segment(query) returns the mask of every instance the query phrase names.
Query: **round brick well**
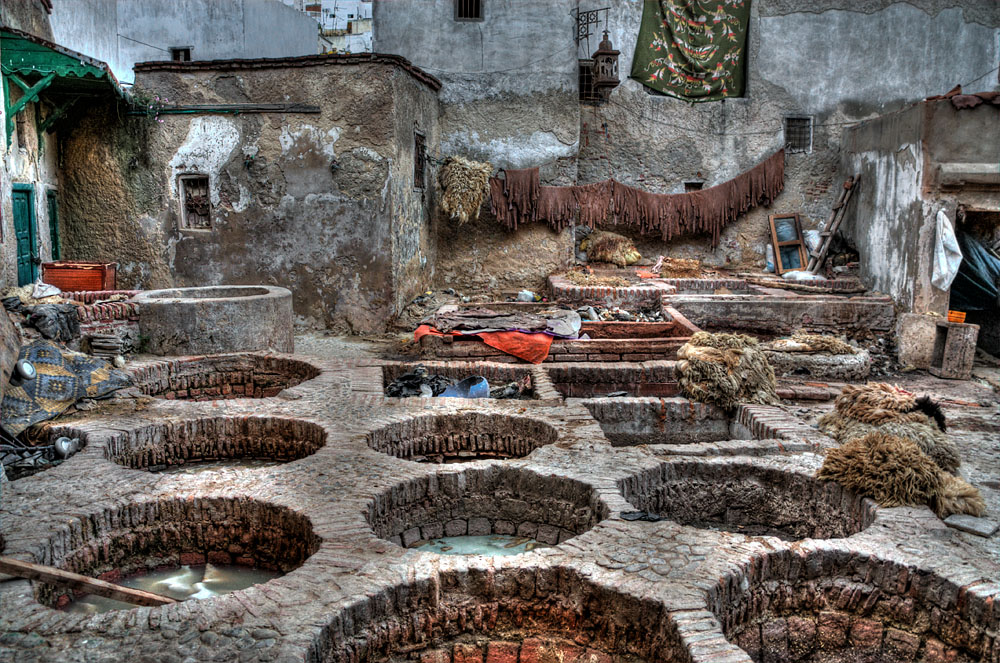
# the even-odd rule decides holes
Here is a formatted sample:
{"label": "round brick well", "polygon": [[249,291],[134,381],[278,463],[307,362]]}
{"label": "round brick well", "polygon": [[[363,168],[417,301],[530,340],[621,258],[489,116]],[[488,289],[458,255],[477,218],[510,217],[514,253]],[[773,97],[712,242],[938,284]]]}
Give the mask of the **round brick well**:
{"label": "round brick well", "polygon": [[[319,548],[320,542],[308,518],[285,507],[246,498],[197,497],[191,499],[181,498],[128,504],[107,509],[84,518],[81,527],[66,528],[42,549],[45,556],[41,563],[114,582],[124,577],[139,575],[155,570],[209,563],[259,568],[286,573],[298,567]],[[36,598],[45,605],[60,606],[71,600],[65,590],[39,584],[36,588]]]}
{"label": "round brick well", "polygon": [[114,462],[131,468],[154,471],[189,463],[230,459],[264,459],[288,462],[311,455],[326,443],[326,434],[322,427],[312,423],[294,419],[252,416],[248,417],[211,417],[177,421],[166,421],[115,434],[106,442],[105,457]]}
{"label": "round brick well", "polygon": [[158,362],[148,366],[141,366],[131,372],[138,388],[145,394],[156,398],[199,401],[240,398],[257,398],[272,397],[284,390],[316,377],[321,373],[318,368],[307,362],[281,357],[258,354],[233,354],[196,357]]}
{"label": "round brick well", "polygon": [[819,481],[807,474],[735,462],[720,463],[670,462],[618,482],[623,497],[638,510],[652,513],[681,524],[707,529],[722,530],[758,536],[776,536],[785,540],[841,538],[862,531],[874,520],[874,503],[847,492],[836,483]]}
{"label": "round brick well", "polygon": [[728,640],[744,649],[754,661],[829,663],[883,662],[968,663],[996,660],[998,616],[995,609],[991,610],[988,585],[977,593],[931,573],[868,555],[841,551],[816,551],[803,555],[785,551],[756,559],[743,570],[711,586],[709,600]]}
{"label": "round brick well", "polygon": [[503,568],[489,571],[445,572],[439,576],[398,587],[351,606],[331,618],[323,637],[306,658],[331,663],[409,662],[436,663],[677,663],[690,659],[665,608],[660,604],[597,585],[570,570],[554,568]]}
{"label": "round brick well", "polygon": [[397,457],[415,461],[441,463],[470,461],[487,458],[512,458],[526,456],[536,448],[555,442],[558,436],[556,429],[544,422],[526,417],[481,413],[426,415],[387,425],[368,434],[367,443],[370,448]]}
{"label": "round brick well", "polygon": [[586,531],[608,516],[608,509],[589,485],[572,479],[541,475],[526,469],[492,466],[455,473],[442,473],[416,478],[378,494],[369,506],[367,517],[376,535],[405,547],[440,537],[502,535],[513,535],[534,539],[542,543],[554,545]]}

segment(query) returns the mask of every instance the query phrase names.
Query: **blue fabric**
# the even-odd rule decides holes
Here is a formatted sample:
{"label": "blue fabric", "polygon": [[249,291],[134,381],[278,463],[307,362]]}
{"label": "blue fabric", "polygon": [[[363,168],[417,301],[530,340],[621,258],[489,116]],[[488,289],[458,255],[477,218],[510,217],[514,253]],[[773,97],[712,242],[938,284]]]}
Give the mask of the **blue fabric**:
{"label": "blue fabric", "polygon": [[963,258],[960,268],[951,286],[949,307],[953,310],[962,311],[977,311],[995,309],[998,305],[998,284],[1000,284],[1000,256],[967,233],[957,232],[957,238],[962,252]]}

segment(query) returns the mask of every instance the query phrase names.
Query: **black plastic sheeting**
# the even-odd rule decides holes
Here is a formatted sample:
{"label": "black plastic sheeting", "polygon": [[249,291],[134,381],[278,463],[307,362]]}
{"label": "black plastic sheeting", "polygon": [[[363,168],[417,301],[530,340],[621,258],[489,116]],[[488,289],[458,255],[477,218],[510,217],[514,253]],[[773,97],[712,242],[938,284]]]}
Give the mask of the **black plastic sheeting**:
{"label": "black plastic sheeting", "polygon": [[995,309],[1000,303],[998,296],[998,284],[1000,284],[1000,255],[988,248],[974,237],[966,233],[958,232],[956,236],[961,249],[963,258],[958,272],[951,286],[949,307],[953,310],[964,311],[978,311]]}

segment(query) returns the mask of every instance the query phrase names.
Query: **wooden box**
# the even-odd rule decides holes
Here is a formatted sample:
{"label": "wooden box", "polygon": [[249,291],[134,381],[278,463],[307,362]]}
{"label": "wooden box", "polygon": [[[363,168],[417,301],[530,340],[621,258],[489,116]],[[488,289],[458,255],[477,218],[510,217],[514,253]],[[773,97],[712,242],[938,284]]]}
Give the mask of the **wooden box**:
{"label": "wooden box", "polygon": [[116,275],[117,263],[83,262],[71,261],[42,262],[42,281],[67,292],[116,290]]}

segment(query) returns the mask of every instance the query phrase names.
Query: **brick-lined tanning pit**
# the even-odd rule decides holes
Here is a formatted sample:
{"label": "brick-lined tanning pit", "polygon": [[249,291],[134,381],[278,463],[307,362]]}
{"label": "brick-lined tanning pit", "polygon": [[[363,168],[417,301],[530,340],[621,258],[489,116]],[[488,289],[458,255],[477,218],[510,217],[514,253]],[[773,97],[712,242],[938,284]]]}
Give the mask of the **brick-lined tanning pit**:
{"label": "brick-lined tanning pit", "polygon": [[554,364],[543,368],[558,392],[568,398],[587,398],[604,396],[611,393],[624,391],[630,396],[652,396],[665,397],[676,396],[679,392],[676,361],[650,361],[639,363],[627,362],[577,363]]}
{"label": "brick-lined tanning pit", "polygon": [[[43,547],[41,563],[114,582],[151,571],[185,565],[234,565],[286,573],[302,565],[307,558],[318,550],[321,541],[308,518],[286,507],[246,498],[195,497],[133,503],[109,508],[86,517],[80,527],[64,528]],[[61,607],[73,600],[65,591],[39,583],[36,587],[36,599],[45,605]]]}
{"label": "brick-lined tanning pit", "polygon": [[557,429],[542,421],[526,417],[483,413],[425,415],[390,424],[369,433],[366,440],[369,447],[377,451],[413,461],[442,463],[461,462],[492,458],[513,458],[526,456],[536,448],[555,442],[558,437]]}
{"label": "brick-lined tanning pit", "polygon": [[751,561],[742,571],[713,584],[709,592],[710,603],[729,641],[743,648],[755,662],[784,661],[791,663],[852,663],[858,661],[885,662],[966,663],[995,661],[1000,649],[997,614],[989,586],[965,588],[937,575],[866,554],[837,551],[813,551],[805,554],[781,551]]}
{"label": "brick-lined tanning pit", "polygon": [[504,568],[493,571],[445,572],[434,578],[396,587],[334,615],[324,631],[324,638],[306,658],[331,663],[417,662],[424,663],[568,663],[679,663],[691,660],[664,605],[632,596],[593,582],[566,568]]}
{"label": "brick-lined tanning pit", "polygon": [[432,375],[439,375],[458,381],[474,376],[481,376],[487,379],[491,390],[513,382],[525,384],[527,388],[519,398],[524,399],[539,399],[536,373],[534,367],[524,365],[495,362],[451,361],[453,362],[429,362],[411,363],[395,362],[382,365],[383,388],[387,387],[395,380],[405,374],[411,373],[419,366],[423,366]]}
{"label": "brick-lined tanning pit", "polygon": [[586,531],[609,515],[608,509],[589,485],[572,479],[538,474],[529,470],[495,465],[481,469],[471,469],[456,473],[442,473],[416,478],[381,493],[370,504],[367,515],[369,523],[377,536],[409,548],[440,537],[511,535],[533,539],[544,544],[555,545]]}
{"label": "brick-lined tanning pit", "polygon": [[287,418],[250,416],[246,417],[210,417],[178,421],[167,421],[116,433],[108,439],[105,448],[105,457],[113,462],[135,469],[156,471],[176,466],[207,461],[261,459],[287,462],[310,456],[325,444],[327,435],[321,427],[313,423]]}
{"label": "brick-lined tanning pit", "polygon": [[874,503],[845,491],[836,483],[818,481],[808,474],[774,469],[742,462],[707,463],[707,462],[665,462],[658,467],[620,481],[618,486],[626,500],[639,510],[653,513],[681,524],[706,529],[723,530],[754,536],[776,536],[785,540],[843,538],[866,529],[874,520]]}
{"label": "brick-lined tanning pit", "polygon": [[130,367],[129,371],[138,387],[144,394],[158,398],[202,401],[224,399],[273,397],[285,389],[317,377],[321,371],[310,363],[285,357],[263,354],[245,353],[240,354],[202,356],[153,362]]}
{"label": "brick-lined tanning pit", "polygon": [[682,397],[662,398],[637,398],[620,397],[586,399],[583,403],[598,422],[609,441],[616,446],[631,446],[645,444],[684,444],[736,439],[750,439],[751,435],[744,428],[733,425],[733,417],[722,409],[712,405],[692,401]]}

